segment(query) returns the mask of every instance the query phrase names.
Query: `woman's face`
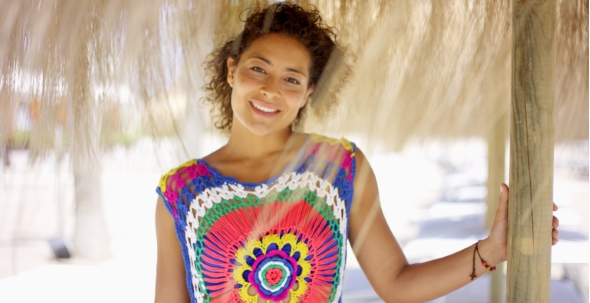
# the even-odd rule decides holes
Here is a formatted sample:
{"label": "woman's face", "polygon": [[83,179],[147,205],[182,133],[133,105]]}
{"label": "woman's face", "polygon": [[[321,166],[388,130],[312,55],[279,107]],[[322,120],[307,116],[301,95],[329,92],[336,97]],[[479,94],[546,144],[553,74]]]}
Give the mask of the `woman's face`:
{"label": "woman's face", "polygon": [[242,126],[249,130],[256,135],[263,136],[287,129],[295,119],[300,108],[304,106],[309,96],[313,91],[313,86],[309,87],[311,59],[310,55],[305,46],[296,39],[280,34],[270,34],[257,39],[244,51],[237,65],[235,65],[235,59],[230,57],[227,62],[228,68],[228,82],[232,88],[231,102],[233,113],[233,127]]}

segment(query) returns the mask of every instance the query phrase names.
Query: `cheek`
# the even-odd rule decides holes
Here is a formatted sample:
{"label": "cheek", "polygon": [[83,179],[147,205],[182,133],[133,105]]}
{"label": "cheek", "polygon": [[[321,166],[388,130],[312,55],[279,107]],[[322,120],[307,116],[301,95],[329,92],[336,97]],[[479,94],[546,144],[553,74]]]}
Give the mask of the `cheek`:
{"label": "cheek", "polygon": [[291,107],[300,107],[305,103],[306,91],[304,90],[296,90],[290,89],[292,90],[284,90],[283,94],[284,94],[285,98]]}
{"label": "cheek", "polygon": [[253,77],[251,77],[247,75],[240,75],[240,76],[236,78],[236,80],[239,84],[240,87],[245,90],[251,89],[256,87],[260,85],[260,81],[257,79]]}
{"label": "cheek", "polygon": [[247,99],[255,90],[259,87],[258,82],[251,78],[247,77],[236,77],[234,85],[232,89],[231,96],[231,101],[232,107],[241,108],[244,104],[243,100]]}
{"label": "cheek", "polygon": [[250,71],[242,66],[243,67],[238,67],[238,68],[235,75],[235,86],[238,86],[238,88],[245,91],[246,90],[252,89],[252,87],[256,85],[260,85],[261,81],[261,79],[257,78],[255,74],[254,74]]}

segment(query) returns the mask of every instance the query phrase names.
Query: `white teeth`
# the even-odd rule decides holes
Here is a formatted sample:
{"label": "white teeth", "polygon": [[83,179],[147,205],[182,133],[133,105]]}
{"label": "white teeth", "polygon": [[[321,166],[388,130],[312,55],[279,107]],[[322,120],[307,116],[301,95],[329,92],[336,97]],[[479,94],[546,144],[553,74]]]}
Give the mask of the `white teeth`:
{"label": "white teeth", "polygon": [[264,107],[261,106],[253,102],[252,101],[252,105],[256,108],[264,112],[271,113],[278,111],[276,109],[272,109]]}

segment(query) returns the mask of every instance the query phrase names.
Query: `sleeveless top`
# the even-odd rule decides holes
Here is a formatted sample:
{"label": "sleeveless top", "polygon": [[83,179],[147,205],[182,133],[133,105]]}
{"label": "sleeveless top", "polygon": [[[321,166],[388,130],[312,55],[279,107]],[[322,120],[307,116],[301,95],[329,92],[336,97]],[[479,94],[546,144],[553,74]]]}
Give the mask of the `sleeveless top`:
{"label": "sleeveless top", "polygon": [[344,139],[339,140],[311,134],[306,140],[296,157],[279,175],[259,183],[245,183],[221,174],[202,160],[191,160],[171,170],[161,178],[156,191],[162,198],[174,221],[177,236],[181,246],[186,272],[186,282],[192,302],[256,302],[260,299],[272,302],[341,302],[345,260],[349,210],[351,206],[356,163],[355,155],[356,145]]}

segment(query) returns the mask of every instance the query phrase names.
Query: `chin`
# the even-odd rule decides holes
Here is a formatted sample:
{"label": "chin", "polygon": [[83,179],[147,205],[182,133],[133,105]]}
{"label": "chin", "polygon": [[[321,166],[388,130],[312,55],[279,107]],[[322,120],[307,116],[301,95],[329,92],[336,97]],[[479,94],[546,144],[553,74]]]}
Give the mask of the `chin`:
{"label": "chin", "polygon": [[[290,124],[276,123],[263,123],[257,122],[259,123],[253,122],[255,123],[249,123],[245,125],[246,130],[247,129],[254,135],[262,137],[279,133],[283,133],[291,130]],[[278,120],[273,122],[279,122]]]}
{"label": "chin", "polygon": [[240,124],[240,128],[246,129],[248,131],[252,134],[256,136],[262,137],[284,132],[290,130],[292,121],[288,123],[287,119],[277,119],[273,121],[267,120],[266,119],[262,120],[250,117],[246,117],[246,119],[242,119],[238,116],[234,116],[234,120]]}
{"label": "chin", "polygon": [[264,136],[270,135],[274,133],[278,132],[283,129],[280,129],[274,128],[267,125],[254,125],[250,127],[247,128],[251,131],[250,132],[257,136],[263,137]]}

